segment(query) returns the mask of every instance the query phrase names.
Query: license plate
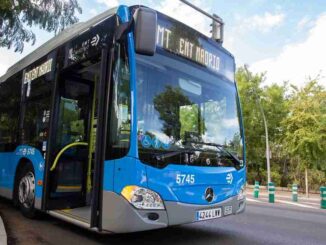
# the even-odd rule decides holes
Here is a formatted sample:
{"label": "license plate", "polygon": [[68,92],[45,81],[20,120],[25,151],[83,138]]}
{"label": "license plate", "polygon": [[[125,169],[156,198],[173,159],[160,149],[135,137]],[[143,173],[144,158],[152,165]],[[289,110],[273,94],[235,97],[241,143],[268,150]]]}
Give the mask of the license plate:
{"label": "license plate", "polygon": [[197,211],[196,214],[197,221],[213,219],[221,217],[222,213],[222,212],[221,208],[217,208],[213,209],[210,209]]}

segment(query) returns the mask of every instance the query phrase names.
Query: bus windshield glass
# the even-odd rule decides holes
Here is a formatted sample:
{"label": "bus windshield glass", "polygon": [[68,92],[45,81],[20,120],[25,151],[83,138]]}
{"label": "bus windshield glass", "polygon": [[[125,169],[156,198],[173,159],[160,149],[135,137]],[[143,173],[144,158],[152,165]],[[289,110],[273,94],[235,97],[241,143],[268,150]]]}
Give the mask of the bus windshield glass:
{"label": "bus windshield glass", "polygon": [[226,79],[210,71],[205,67],[165,51],[161,50],[151,57],[137,55],[137,77],[138,139],[139,159],[145,163],[159,167],[163,167],[169,164],[189,164],[203,166],[234,166],[238,167],[242,164],[237,158],[242,159],[242,144],[239,115],[239,110],[235,83]]}

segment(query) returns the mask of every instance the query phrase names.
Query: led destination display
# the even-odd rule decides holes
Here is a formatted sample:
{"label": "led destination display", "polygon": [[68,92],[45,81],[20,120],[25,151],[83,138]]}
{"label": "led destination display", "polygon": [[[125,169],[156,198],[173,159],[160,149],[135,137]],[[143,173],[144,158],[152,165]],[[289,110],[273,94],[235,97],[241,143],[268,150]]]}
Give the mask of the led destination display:
{"label": "led destination display", "polygon": [[159,13],[158,14],[158,20],[156,41],[157,47],[159,47],[186,58],[189,59],[206,67],[213,72],[222,74],[231,80],[233,80],[233,76],[231,77],[234,67],[233,58],[226,53],[221,51],[220,45],[211,40],[193,29],[177,21],[175,21]]}

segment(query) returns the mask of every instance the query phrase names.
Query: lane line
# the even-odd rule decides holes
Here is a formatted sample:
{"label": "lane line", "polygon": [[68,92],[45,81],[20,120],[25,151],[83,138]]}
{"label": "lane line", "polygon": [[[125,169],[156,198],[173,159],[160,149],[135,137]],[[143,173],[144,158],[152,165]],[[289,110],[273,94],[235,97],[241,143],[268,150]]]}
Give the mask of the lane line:
{"label": "lane line", "polygon": [[282,200],[278,200],[275,202],[280,203],[287,204],[296,206],[301,207],[315,209],[320,209],[318,208],[302,204],[291,202]]}
{"label": "lane line", "polygon": [[[276,198],[275,202],[278,203],[276,202],[282,201],[286,202],[286,203],[295,205],[297,204],[305,206],[310,206],[308,205],[316,206],[318,210],[320,207],[320,203],[313,203],[302,201],[297,202],[281,200],[277,198]],[[247,199],[251,199],[248,201],[263,203],[268,203],[268,198],[263,197],[259,197],[259,199],[252,199],[247,197]],[[314,208],[316,207],[312,207],[310,208]]]}
{"label": "lane line", "polygon": [[[320,201],[320,198],[307,198],[302,196],[298,196],[299,199],[311,201]],[[278,195],[276,191],[275,197],[276,195],[276,197],[289,198],[290,198],[291,200],[292,196]],[[260,193],[259,195],[268,197],[268,194],[264,193]]]}
{"label": "lane line", "polygon": [[246,197],[246,200],[251,202],[264,203],[262,201],[255,199],[253,199]]}
{"label": "lane line", "polygon": [[[279,200],[284,201],[282,200],[287,201],[292,203],[296,203],[306,205],[320,206],[320,202],[311,202],[303,200],[300,197],[298,201],[299,202],[294,202],[292,201],[292,197],[286,198],[281,197],[279,196],[275,196],[275,200],[277,201]],[[259,199],[267,200],[268,202],[268,197],[262,197]]]}
{"label": "lane line", "polygon": [[303,201],[301,202],[299,199],[299,203],[310,205],[320,206],[320,203],[315,203]]}

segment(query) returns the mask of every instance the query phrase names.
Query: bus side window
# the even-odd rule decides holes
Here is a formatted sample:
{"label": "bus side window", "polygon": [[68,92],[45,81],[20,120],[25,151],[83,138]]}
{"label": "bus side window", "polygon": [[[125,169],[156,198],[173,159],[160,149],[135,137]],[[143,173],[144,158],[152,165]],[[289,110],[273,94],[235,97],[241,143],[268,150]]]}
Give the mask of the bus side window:
{"label": "bus side window", "polygon": [[117,44],[115,48],[115,57],[113,67],[112,81],[111,102],[111,106],[109,116],[108,134],[108,138],[107,159],[115,159],[120,158],[126,155],[129,149],[130,141],[130,135],[131,121],[130,119],[131,111],[130,78],[129,65],[127,53],[127,48],[122,44]]}
{"label": "bus side window", "polygon": [[22,76],[20,72],[19,74],[14,76],[10,78],[6,81],[0,84],[0,152],[14,151],[18,143],[19,114],[20,110],[21,92],[21,84]]}
{"label": "bus side window", "polygon": [[[24,84],[24,92],[29,90],[29,94],[26,97],[24,103],[25,110],[24,111],[23,133],[22,137],[23,143],[38,148],[41,152],[41,150],[45,151],[44,144],[43,142],[47,141],[48,135],[48,130],[50,115],[50,109],[51,87],[48,81],[45,80],[45,78],[40,78],[32,81],[30,85]],[[30,88],[27,87],[30,86]]]}

